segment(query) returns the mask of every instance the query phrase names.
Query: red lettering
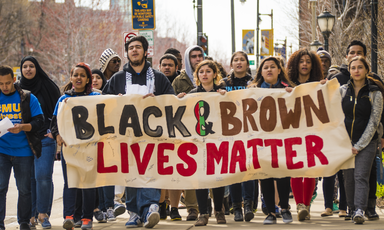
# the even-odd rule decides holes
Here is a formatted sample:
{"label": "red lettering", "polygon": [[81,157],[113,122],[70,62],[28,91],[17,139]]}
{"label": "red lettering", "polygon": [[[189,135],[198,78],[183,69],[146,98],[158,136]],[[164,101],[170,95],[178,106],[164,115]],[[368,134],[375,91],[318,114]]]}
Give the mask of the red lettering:
{"label": "red lettering", "polygon": [[144,175],[149,163],[151,157],[154,149],[155,144],[151,143],[149,143],[146,147],[142,160],[141,161],[140,154],[140,147],[138,143],[135,143],[130,146],[136,161],[139,174],[142,175]]}
{"label": "red lettering", "polygon": [[271,162],[272,168],[277,168],[279,167],[278,160],[278,153],[277,146],[282,147],[283,145],[283,143],[281,139],[268,139],[263,141],[266,147],[270,146],[271,148]]}
{"label": "red lettering", "polygon": [[248,140],[247,144],[247,148],[253,148],[252,153],[253,163],[254,169],[258,169],[261,168],[258,159],[258,155],[257,146],[263,146],[263,142],[262,139],[250,139],[252,140]]}
{"label": "red lettering", "polygon": [[110,167],[105,167],[104,162],[103,150],[104,144],[103,142],[98,142],[97,159],[97,172],[100,173],[116,173],[118,170],[117,165],[109,166]]}
{"label": "red lettering", "polygon": [[297,152],[294,150],[292,148],[293,145],[299,145],[302,143],[302,139],[299,137],[295,137],[293,138],[288,138],[284,140],[285,152],[286,156],[286,160],[287,168],[290,169],[299,169],[304,167],[304,165],[302,161],[296,162],[298,163],[293,163],[293,158],[297,156]]}
{"label": "red lettering", "polygon": [[158,146],[158,153],[157,166],[159,175],[169,175],[173,174],[173,168],[174,167],[170,166],[164,168],[164,163],[169,162],[169,156],[164,155],[164,151],[167,150],[174,150],[174,144],[170,143],[160,143]]}
{"label": "red lettering", "polygon": [[191,155],[193,155],[197,154],[198,150],[197,146],[195,144],[191,143],[184,143],[179,146],[177,153],[180,159],[186,163],[187,167],[185,169],[184,164],[180,163],[176,165],[176,168],[178,172],[181,176],[187,177],[193,175],[197,170],[197,164],[194,158],[193,158],[188,155],[188,151]]}
{"label": "red lettering", "polygon": [[241,172],[246,171],[246,154],[244,145],[243,141],[235,141],[232,149],[231,160],[230,169],[230,173],[235,173],[236,171],[236,164],[238,163]]}
{"label": "red lettering", "polygon": [[328,165],[328,160],[327,158],[321,151],[323,147],[323,142],[322,138],[319,137],[314,135],[309,135],[305,137],[307,154],[308,166],[308,167],[312,167],[315,166],[315,155],[317,156],[320,161],[322,165]]}
{"label": "red lettering", "polygon": [[121,155],[121,161],[122,173],[129,173],[129,169],[128,152],[128,148],[127,143],[120,143]]}
{"label": "red lettering", "polygon": [[207,146],[207,175],[210,175],[215,174],[215,161],[216,161],[218,165],[222,159],[222,163],[221,174],[229,173],[228,172],[228,162],[229,142],[225,141],[220,144],[219,151],[216,147],[215,143],[207,143],[206,148]]}

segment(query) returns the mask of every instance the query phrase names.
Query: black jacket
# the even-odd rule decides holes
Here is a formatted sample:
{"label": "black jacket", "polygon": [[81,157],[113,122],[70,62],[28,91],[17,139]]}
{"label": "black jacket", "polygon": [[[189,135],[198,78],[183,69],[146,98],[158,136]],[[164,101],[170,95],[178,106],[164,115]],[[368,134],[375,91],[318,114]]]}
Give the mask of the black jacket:
{"label": "black jacket", "polygon": [[23,124],[30,123],[32,127],[31,131],[27,132],[25,132],[29,145],[34,155],[38,158],[41,156],[42,145],[39,133],[40,128],[44,123],[44,116],[42,115],[38,115],[34,117],[31,116],[30,103],[30,95],[31,95],[30,91],[21,89],[21,88],[18,84],[14,84],[14,85],[20,96],[20,104],[22,119],[21,123]]}
{"label": "black jacket", "polygon": [[[200,85],[190,91],[189,93],[207,92],[203,87],[204,86]],[[224,89],[225,91],[225,87],[222,85],[215,85],[214,83],[214,88],[210,91],[209,92],[215,92],[220,89]]]}
{"label": "black jacket", "polygon": [[[342,100],[342,108],[345,115],[345,120],[344,120],[347,131],[351,139],[353,144],[357,143],[364,132],[368,124],[371,113],[371,104],[369,94],[370,91],[378,91],[379,89],[378,85],[373,84],[367,79],[365,85],[360,90],[356,98],[355,95],[353,82],[351,80],[348,84],[348,87],[344,97]],[[378,136],[377,131],[371,140],[375,140]]]}
{"label": "black jacket", "polygon": [[[139,76],[134,70],[129,63],[125,64],[122,71],[115,73],[102,90],[103,94],[111,94],[118,95],[119,93],[126,94],[125,90],[126,84],[126,72],[130,72],[132,75],[132,84],[146,85],[146,76],[147,70],[150,66],[150,62],[146,62],[144,67]],[[154,95],[170,94],[174,94],[174,91],[170,82],[166,76],[162,73],[158,71],[153,69],[155,77],[155,84]]]}
{"label": "black jacket", "polygon": [[348,65],[344,64],[343,63],[340,67],[340,73],[337,74],[332,77],[331,79],[336,78],[339,82],[340,86],[341,85],[347,84],[350,79],[350,74],[348,70]]}
{"label": "black jacket", "polygon": [[244,89],[246,89],[248,85],[252,80],[252,77],[248,74],[242,78],[235,78],[233,72],[231,75],[223,79],[223,80],[225,83],[226,90],[229,92],[230,91]]}

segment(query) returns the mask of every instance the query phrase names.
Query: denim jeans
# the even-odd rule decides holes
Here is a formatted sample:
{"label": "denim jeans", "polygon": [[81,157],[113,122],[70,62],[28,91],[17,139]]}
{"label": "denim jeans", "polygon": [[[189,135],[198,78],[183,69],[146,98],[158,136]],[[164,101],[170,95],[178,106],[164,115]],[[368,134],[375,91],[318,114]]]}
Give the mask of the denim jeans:
{"label": "denim jeans", "polygon": [[13,167],[14,174],[18,191],[18,199],[17,216],[19,224],[25,223],[29,223],[31,216],[32,205],[31,200],[31,182],[30,177],[31,170],[33,163],[33,156],[25,157],[16,157],[0,153],[0,218],[0,227],[4,227],[4,221],[6,213],[6,196],[8,189],[9,181],[12,168]]}
{"label": "denim jeans", "polygon": [[[81,199],[82,207],[82,213],[81,218],[91,219],[92,221],[93,216],[93,212],[95,204],[96,192],[96,188],[86,189],[68,188],[68,183],[66,163],[64,158],[61,153],[61,158],[63,175],[64,179],[63,198],[63,217],[65,220],[66,216],[73,216],[75,213],[76,199]],[[81,195],[77,196],[78,190],[81,190]]]}
{"label": "denim jeans", "polygon": [[104,186],[106,187],[102,187],[98,188],[99,196],[99,208],[101,211],[105,211],[109,208],[111,207],[114,208],[115,187],[116,186]]}
{"label": "denim jeans", "polygon": [[158,204],[160,199],[161,191],[160,189],[148,188],[140,188],[126,187],[126,206],[127,210],[136,213],[140,216],[142,221],[144,221],[150,205],[153,204]]}
{"label": "denim jeans", "polygon": [[32,174],[31,178],[32,182],[31,186],[32,190],[32,216],[34,216],[38,213],[46,213],[50,214],[51,209],[52,205],[53,195],[53,183],[52,178],[54,161],[56,152],[56,141],[48,137],[42,138],[42,150],[41,157],[37,159],[35,156],[34,162],[34,166],[32,170]]}
{"label": "denim jeans", "polygon": [[255,184],[254,180],[249,180],[251,181],[248,181],[231,185],[230,186],[230,191],[231,199],[233,203],[238,203],[242,202],[243,199],[241,198],[244,198],[244,200],[249,200],[253,201],[254,200],[254,196]]}

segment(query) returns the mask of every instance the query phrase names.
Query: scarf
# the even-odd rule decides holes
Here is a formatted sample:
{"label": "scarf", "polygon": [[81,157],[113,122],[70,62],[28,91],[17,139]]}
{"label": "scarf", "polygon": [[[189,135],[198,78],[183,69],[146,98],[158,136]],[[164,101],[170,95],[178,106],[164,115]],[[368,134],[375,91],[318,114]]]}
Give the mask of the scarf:
{"label": "scarf", "polygon": [[[155,76],[153,71],[151,67],[148,67],[146,74],[146,85],[148,90],[147,93],[154,93]],[[132,85],[132,74],[128,71],[126,71],[126,84],[125,91],[127,95],[128,86],[131,85]]]}

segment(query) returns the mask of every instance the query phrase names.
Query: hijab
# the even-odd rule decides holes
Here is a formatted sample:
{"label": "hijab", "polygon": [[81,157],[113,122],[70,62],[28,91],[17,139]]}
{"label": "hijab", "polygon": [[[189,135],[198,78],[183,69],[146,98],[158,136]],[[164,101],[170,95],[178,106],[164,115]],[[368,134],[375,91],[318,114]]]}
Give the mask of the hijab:
{"label": "hijab", "polygon": [[103,90],[104,87],[107,82],[107,81],[103,73],[98,69],[93,69],[92,72],[92,74],[96,74],[100,76],[103,82],[101,88],[98,90]]}
{"label": "hijab", "polygon": [[[53,115],[54,110],[57,102],[61,95],[58,86],[49,78],[47,74],[43,71],[38,62],[35,58],[31,56],[27,56],[22,59],[20,68],[21,74],[20,86],[24,89],[31,91],[31,93],[35,95],[39,101],[45,117],[50,119]],[[35,65],[36,73],[35,77],[31,79],[27,79],[23,74],[23,64],[27,61],[31,61]]]}

